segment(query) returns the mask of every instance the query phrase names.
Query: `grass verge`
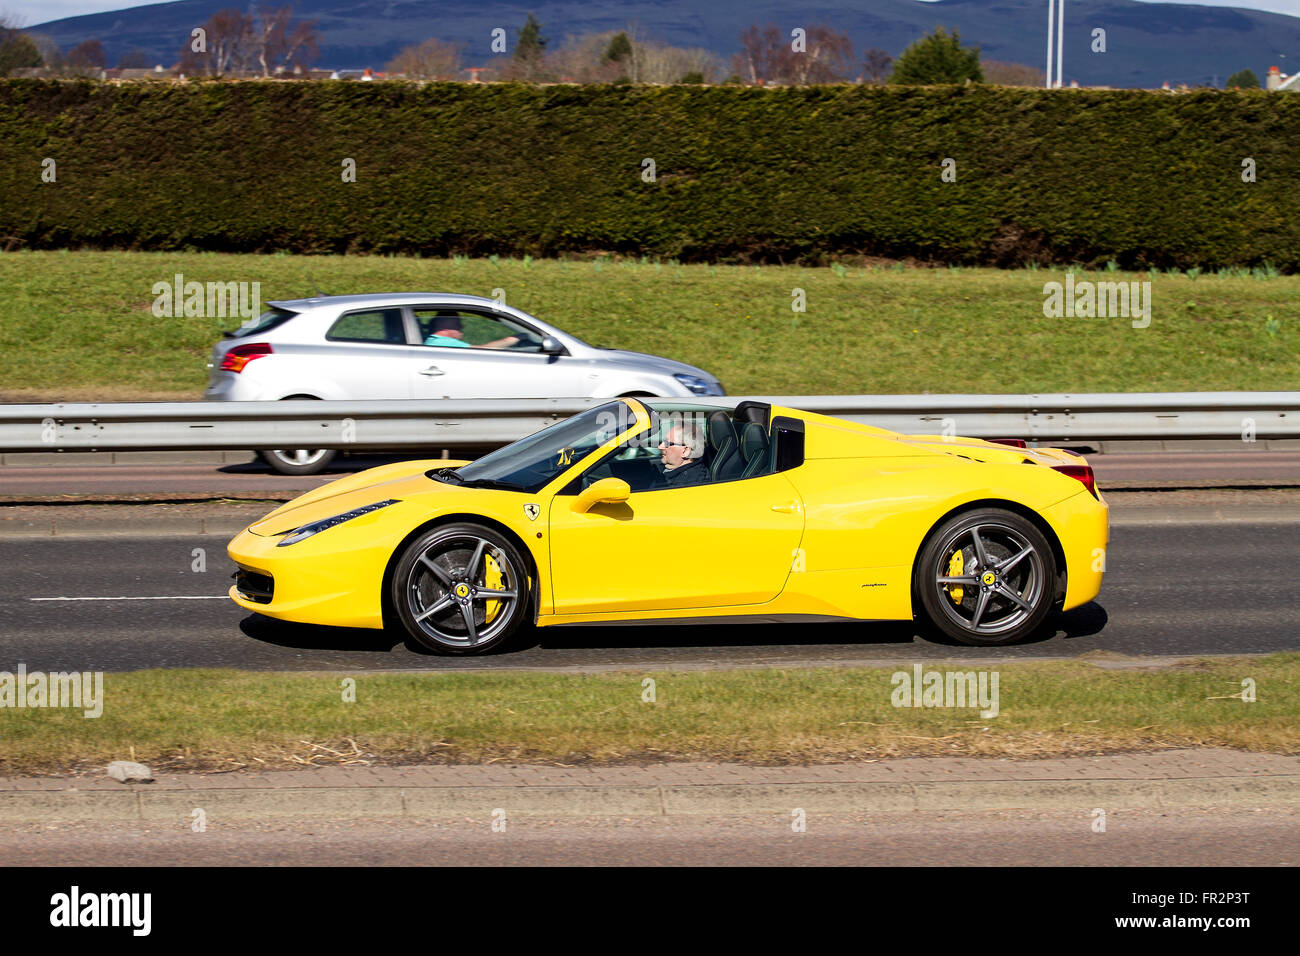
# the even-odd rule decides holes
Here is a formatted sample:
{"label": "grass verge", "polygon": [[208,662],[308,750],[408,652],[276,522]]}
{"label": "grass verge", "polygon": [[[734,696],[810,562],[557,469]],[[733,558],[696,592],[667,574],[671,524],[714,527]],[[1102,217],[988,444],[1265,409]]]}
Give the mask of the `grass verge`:
{"label": "grass verge", "polygon": [[[1300,753],[1300,653],[1245,659],[1206,659],[1152,667],[1105,668],[1086,662],[1047,662],[995,665],[999,714],[983,719],[976,708],[892,707],[893,673],[912,673],[911,662],[888,667],[654,672],[654,703],[643,701],[645,674],[464,673],[355,675],[355,702],[343,701],[344,674],[255,673],[225,670],[161,670],[105,674],[103,715],[92,720],[68,709],[0,709],[4,743],[0,774],[32,774],[89,770],[133,755],[156,770],[289,769],[359,760],[374,763],[479,763],[497,761],[579,764],[702,759],[760,764],[795,764],[916,755],[1041,757],[1198,746],[1218,746],[1281,753]],[[1241,700],[1243,678],[1255,681],[1256,702]]]}
{"label": "grass verge", "polygon": [[[689,265],[633,260],[432,259],[373,257],[19,251],[0,254],[0,349],[8,360],[0,368],[0,398],[6,401],[198,400],[206,381],[210,346],[239,319],[154,317],[154,283],[170,283],[175,273],[197,282],[260,282],[262,301],[310,296],[317,285],[331,294],[391,291],[449,291],[491,296],[499,288],[508,302],[597,345],[656,353],[695,364],[718,375],[732,394],[868,394],[1254,390],[1300,389],[1300,325],[1295,314],[1300,278],[1265,270],[1230,270],[1218,274],[1097,272],[1078,276],[1098,281],[1151,280],[1151,326],[1136,330],[1126,318],[1044,318],[1044,282],[1065,280],[1063,269],[904,268],[900,263],[826,267]],[[798,289],[806,298],[806,313],[791,311]]]}

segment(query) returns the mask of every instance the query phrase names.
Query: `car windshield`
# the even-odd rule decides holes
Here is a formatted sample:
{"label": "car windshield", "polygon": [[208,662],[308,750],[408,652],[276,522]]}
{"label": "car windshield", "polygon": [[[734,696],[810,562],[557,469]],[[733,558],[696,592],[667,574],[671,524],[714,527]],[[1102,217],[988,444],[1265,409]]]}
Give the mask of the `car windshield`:
{"label": "car windshield", "polygon": [[450,473],[438,473],[440,479],[469,484],[535,493],[589,454],[635,425],[637,417],[625,402],[614,402],[594,408],[544,429],[487,455]]}

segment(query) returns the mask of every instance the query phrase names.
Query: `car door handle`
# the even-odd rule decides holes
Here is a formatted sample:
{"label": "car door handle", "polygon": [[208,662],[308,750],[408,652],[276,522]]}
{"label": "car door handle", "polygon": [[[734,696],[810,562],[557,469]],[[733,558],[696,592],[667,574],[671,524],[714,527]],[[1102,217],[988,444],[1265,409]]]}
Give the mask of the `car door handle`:
{"label": "car door handle", "polygon": [[795,514],[799,512],[800,506],[798,500],[784,504],[771,506],[771,510],[775,512],[790,514]]}
{"label": "car door handle", "polygon": [[427,376],[440,376],[446,373],[436,366],[429,366],[427,369],[421,370],[419,374]]}

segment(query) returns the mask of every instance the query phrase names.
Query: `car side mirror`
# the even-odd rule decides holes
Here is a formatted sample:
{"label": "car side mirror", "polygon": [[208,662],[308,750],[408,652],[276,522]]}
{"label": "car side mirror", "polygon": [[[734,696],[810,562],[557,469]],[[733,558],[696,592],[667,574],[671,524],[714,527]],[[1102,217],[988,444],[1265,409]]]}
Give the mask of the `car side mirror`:
{"label": "car side mirror", "polygon": [[556,337],[547,334],[542,340],[540,350],[541,354],[560,355],[565,353],[564,347]]}
{"label": "car side mirror", "polygon": [[583,490],[576,496],[571,509],[577,513],[586,513],[597,504],[616,504],[626,502],[630,495],[630,487],[626,481],[611,477],[598,480]]}

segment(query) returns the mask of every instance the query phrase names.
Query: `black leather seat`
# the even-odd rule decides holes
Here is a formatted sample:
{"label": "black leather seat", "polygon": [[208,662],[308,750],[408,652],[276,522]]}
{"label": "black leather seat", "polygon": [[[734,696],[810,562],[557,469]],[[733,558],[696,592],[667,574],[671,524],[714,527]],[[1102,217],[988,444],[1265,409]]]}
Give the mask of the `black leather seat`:
{"label": "black leather seat", "polygon": [[727,412],[718,411],[711,414],[707,421],[707,439],[709,455],[708,466],[711,481],[724,481],[737,477],[743,468],[744,462],[740,456],[736,430]]}
{"label": "black leather seat", "polygon": [[769,444],[766,432],[759,423],[749,422],[742,426],[739,442],[740,456],[744,463],[740,478],[749,478],[764,474],[768,470]]}

